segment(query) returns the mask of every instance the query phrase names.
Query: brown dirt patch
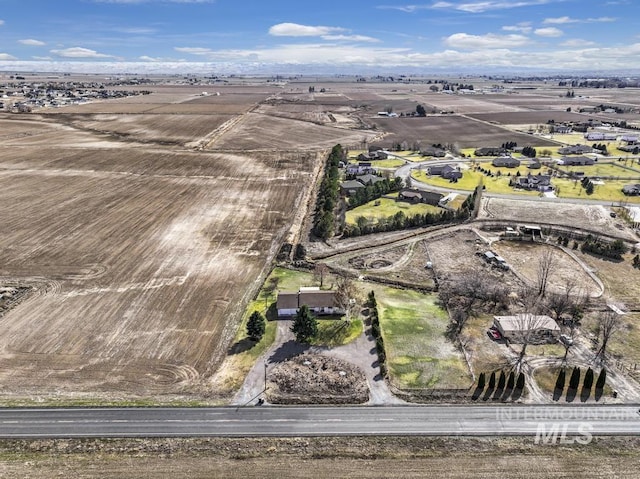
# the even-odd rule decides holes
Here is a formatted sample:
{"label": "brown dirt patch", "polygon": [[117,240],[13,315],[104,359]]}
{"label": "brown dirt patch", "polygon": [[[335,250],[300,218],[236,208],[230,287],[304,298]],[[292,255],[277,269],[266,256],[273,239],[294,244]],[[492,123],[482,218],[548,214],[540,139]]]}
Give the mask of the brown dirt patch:
{"label": "brown dirt patch", "polygon": [[533,438],[512,438],[346,437],[317,438],[167,439],[151,440],[65,440],[43,441],[4,441],[0,443],[0,477],[42,479],[67,475],[71,471],[76,479],[125,477],[186,479],[219,477],[244,479],[265,477],[300,478],[348,477],[364,479],[374,477],[397,478],[467,478],[471,476],[486,479],[501,477],[546,479],[583,477],[620,478],[637,477],[637,463],[640,458],[638,438],[597,438],[589,445],[540,446],[534,444]]}
{"label": "brown dirt patch", "polygon": [[601,291],[593,279],[585,272],[584,268],[570,256],[560,249],[553,246],[519,241],[499,241],[492,244],[492,249],[502,256],[512,268],[516,270],[531,285],[535,285],[537,281],[537,271],[540,257],[547,251],[552,252],[553,266],[550,272],[548,283],[550,292],[563,292],[568,280],[576,281],[576,292],[580,291],[590,295],[595,295]]}
{"label": "brown dirt patch", "polygon": [[360,369],[348,362],[324,355],[302,354],[275,366],[269,376],[267,397],[269,402],[280,404],[357,404],[366,402],[368,398],[368,389],[364,374]]}

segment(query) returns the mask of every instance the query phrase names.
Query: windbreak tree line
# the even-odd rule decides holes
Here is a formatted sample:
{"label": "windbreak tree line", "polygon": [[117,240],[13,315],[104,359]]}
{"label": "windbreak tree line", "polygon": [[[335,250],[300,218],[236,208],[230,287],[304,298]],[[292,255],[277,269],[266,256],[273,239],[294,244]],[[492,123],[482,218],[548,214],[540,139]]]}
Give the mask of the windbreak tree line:
{"label": "windbreak tree line", "polygon": [[346,160],[346,153],[340,144],[334,146],[326,161],[323,178],[319,188],[314,217],[313,228],[313,234],[319,238],[324,239],[328,239],[335,233],[336,225],[336,220],[334,211],[339,200],[339,179],[340,175],[339,166],[340,162]]}

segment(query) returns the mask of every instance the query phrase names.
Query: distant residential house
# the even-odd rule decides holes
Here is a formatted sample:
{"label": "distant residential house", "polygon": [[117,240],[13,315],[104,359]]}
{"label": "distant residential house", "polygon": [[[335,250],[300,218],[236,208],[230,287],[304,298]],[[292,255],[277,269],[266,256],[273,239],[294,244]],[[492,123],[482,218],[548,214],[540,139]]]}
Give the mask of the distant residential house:
{"label": "distant residential house", "polygon": [[553,190],[551,183],[551,177],[548,175],[535,175],[527,174],[526,176],[522,176],[513,178],[513,183],[515,187],[524,189],[528,190],[545,191],[549,191]]}
{"label": "distant residential house", "polygon": [[378,145],[370,145],[368,148],[369,153],[375,152],[378,151],[382,151],[383,149],[383,147]]}
{"label": "distant residential house", "polygon": [[370,174],[365,174],[367,175],[362,175],[356,176],[356,180],[366,186],[368,185],[372,185],[384,180],[385,179],[379,176]]}
{"label": "distant residential house", "polygon": [[439,157],[441,158],[446,156],[446,151],[443,149],[431,146],[420,149],[420,155],[425,156]]}
{"label": "distant residential house", "polygon": [[404,201],[412,203],[422,203],[429,204],[434,206],[438,206],[443,198],[443,194],[414,189],[404,189],[399,192],[398,197],[398,201]]}
{"label": "distant residential house", "polygon": [[532,160],[527,164],[527,168],[530,169],[540,169],[542,165],[541,164],[540,162],[536,160]]}
{"label": "distant residential house", "polygon": [[368,153],[362,153],[358,155],[357,160],[361,162],[368,162],[378,160],[383,160],[388,158],[388,154],[381,150],[375,150]]}
{"label": "distant residential house", "polygon": [[552,126],[552,133],[559,134],[568,134],[572,132],[572,127],[567,125],[561,124],[557,124]]}
{"label": "distant residential house", "polygon": [[578,145],[574,145],[567,147],[559,148],[558,153],[562,155],[582,155],[586,153],[593,153],[593,148],[586,145],[576,144]]}
{"label": "distant residential house", "polygon": [[303,305],[307,305],[312,312],[317,315],[340,315],[344,314],[344,310],[337,305],[335,291],[320,290],[318,287],[302,287],[296,292],[279,292],[277,297],[276,306],[278,313],[278,317],[288,317],[296,315],[299,309]]}
{"label": "distant residential house", "polygon": [[626,195],[631,196],[635,196],[640,195],[640,184],[632,184],[630,185],[626,185],[622,188],[622,192]]}
{"label": "distant residential house", "polygon": [[492,166],[497,167],[516,168],[520,166],[520,160],[517,159],[510,156],[501,156],[496,158],[492,162]]}
{"label": "distant residential house", "polygon": [[453,180],[461,178],[463,175],[459,168],[451,165],[434,165],[426,168],[427,175],[439,176],[445,179]]}
{"label": "distant residential house", "polygon": [[640,153],[640,145],[638,144],[631,144],[627,145],[619,146],[618,149],[629,153],[638,154],[639,151]]}
{"label": "distant residential house", "polygon": [[358,175],[375,174],[376,170],[372,165],[371,162],[364,162],[360,161],[357,165],[351,164],[347,165],[346,170],[346,175]]}
{"label": "distant residential house", "polygon": [[589,141],[614,141],[617,139],[617,135],[611,133],[597,132],[589,132],[584,134],[584,138]]}
{"label": "distant residential house", "polygon": [[540,344],[544,343],[555,342],[559,339],[560,333],[560,328],[554,319],[546,315],[519,314],[512,316],[494,316],[493,326],[500,332],[505,339],[517,343],[525,341],[531,344]]}
{"label": "distant residential house", "polygon": [[622,136],[621,136],[620,140],[627,143],[628,144],[635,144],[639,142],[638,136],[632,135],[624,135]]}
{"label": "distant residential house", "polygon": [[570,157],[565,156],[558,160],[558,164],[566,166],[587,166],[595,164],[595,160],[592,158],[584,156],[580,156]]}
{"label": "distant residential house", "polygon": [[474,153],[475,156],[499,156],[504,154],[508,151],[504,148],[498,147],[483,147],[475,150]]}
{"label": "distant residential house", "polygon": [[359,181],[355,180],[348,180],[340,183],[340,190],[343,195],[348,196],[352,196],[356,191],[360,189],[365,188],[365,185]]}

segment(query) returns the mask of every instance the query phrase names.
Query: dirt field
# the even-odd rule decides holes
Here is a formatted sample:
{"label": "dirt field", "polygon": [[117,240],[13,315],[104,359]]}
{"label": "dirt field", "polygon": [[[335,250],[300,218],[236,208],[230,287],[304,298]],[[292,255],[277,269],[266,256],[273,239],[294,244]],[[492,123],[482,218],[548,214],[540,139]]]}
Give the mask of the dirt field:
{"label": "dirt field", "polygon": [[592,297],[598,297],[601,293],[599,286],[587,273],[576,260],[558,248],[552,246],[535,244],[523,242],[497,241],[492,244],[492,249],[505,259],[510,266],[517,271],[520,276],[526,280],[528,284],[535,285],[537,281],[538,258],[542,256],[546,251],[550,251],[552,255],[553,267],[550,271],[548,280],[549,291],[562,293],[569,279],[574,282],[576,290]]}
{"label": "dirt field", "polygon": [[[496,146],[508,141],[515,141],[520,145],[543,146],[554,146],[554,143],[540,137],[513,132],[500,127],[468,118],[454,115],[446,116],[429,116],[425,118],[373,118],[368,121],[376,124],[379,130],[390,131],[390,135],[386,136],[380,144],[390,146],[395,142],[406,141],[410,144],[418,140],[424,145],[442,143],[456,143],[459,148],[465,148],[485,146]],[[459,132],[464,132],[463,136]]]}
{"label": "dirt field", "polygon": [[637,241],[635,234],[618,218],[611,218],[609,208],[599,205],[563,202],[560,208],[557,203],[547,202],[543,200],[521,200],[515,201],[498,198],[484,198],[479,213],[479,218],[511,221],[515,224],[531,224],[535,225],[541,222],[551,225],[574,227],[588,229],[598,233],[613,235],[631,241]]}
{"label": "dirt field", "polygon": [[[0,380],[5,398],[38,396],[68,398],[98,393],[104,397],[129,397],[189,393],[205,398],[216,394],[207,388],[207,379],[224,357],[222,347],[234,333],[234,321],[240,318],[242,304],[288,230],[316,158],[314,154],[255,154],[249,156],[131,148],[100,149],[101,141],[81,148],[38,147],[30,136],[19,146],[7,147],[13,140],[5,142],[0,154],[0,202],[3,206],[3,220],[0,226],[0,279],[38,288],[36,292],[0,319]],[[46,124],[39,129],[58,131]],[[31,121],[24,128],[35,129]]]}
{"label": "dirt field", "polygon": [[110,440],[6,441],[1,443],[0,478],[47,479],[71,474],[77,479],[134,477],[183,479],[222,477],[227,478],[324,478],[329,477],[370,478],[414,478],[435,477],[448,479],[469,477],[490,479],[497,477],[546,479],[586,477],[607,478],[638,478],[637,464],[640,459],[638,438],[595,438],[590,445],[536,445],[533,438],[436,438],[414,437],[333,438],[225,439]]}

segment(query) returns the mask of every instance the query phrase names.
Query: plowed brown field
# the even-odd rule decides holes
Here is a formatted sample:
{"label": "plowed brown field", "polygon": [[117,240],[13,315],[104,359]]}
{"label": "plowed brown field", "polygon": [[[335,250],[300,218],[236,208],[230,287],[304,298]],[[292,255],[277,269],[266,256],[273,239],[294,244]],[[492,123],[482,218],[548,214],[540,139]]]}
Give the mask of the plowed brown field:
{"label": "plowed brown field", "polygon": [[0,383],[5,397],[57,396],[71,398],[83,393],[123,397],[148,396],[188,392],[209,397],[204,381],[218,366],[247,296],[291,225],[301,194],[309,185],[316,154],[280,153],[240,155],[141,147],[102,148],[102,137],[53,124],[19,121],[11,118],[0,153],[0,204],[3,210],[0,231],[0,281],[33,285],[38,290],[0,319]]}

